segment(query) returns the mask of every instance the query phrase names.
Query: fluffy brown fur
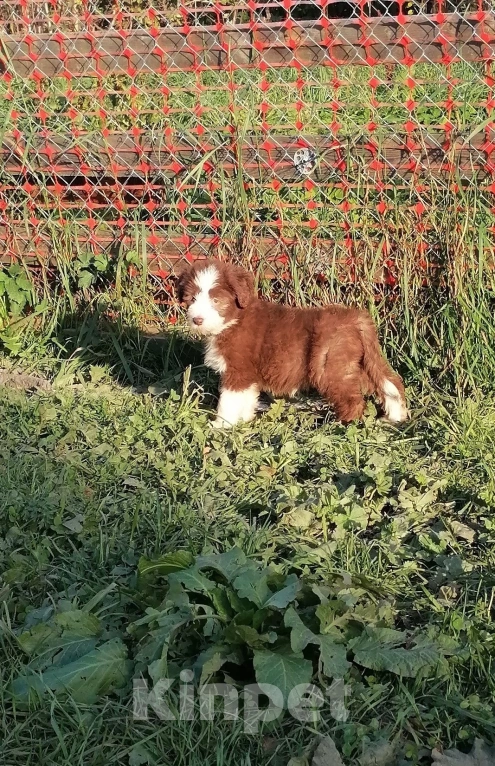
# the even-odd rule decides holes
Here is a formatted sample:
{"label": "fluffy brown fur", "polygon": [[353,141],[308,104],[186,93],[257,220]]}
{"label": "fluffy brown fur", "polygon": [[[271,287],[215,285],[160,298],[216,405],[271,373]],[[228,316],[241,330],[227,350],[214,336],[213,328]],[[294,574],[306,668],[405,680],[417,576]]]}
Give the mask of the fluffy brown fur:
{"label": "fluffy brown fur", "polygon": [[[294,395],[298,391],[317,390],[333,407],[338,419],[346,422],[361,418],[365,408],[364,395],[375,395],[390,420],[399,422],[407,417],[403,382],[383,357],[372,318],[366,311],[335,305],[318,308],[295,308],[260,300],[254,294],[253,276],[242,269],[220,261],[206,260],[191,264],[180,276],[178,284],[179,298],[187,303],[190,325],[208,339],[205,362],[221,373],[221,396],[218,425],[229,424],[222,407],[222,396],[228,410],[227,398],[237,392],[240,397],[244,393],[255,399],[261,390],[278,396]],[[235,406],[231,421],[247,420],[254,415],[254,408],[248,403],[244,409]]]}

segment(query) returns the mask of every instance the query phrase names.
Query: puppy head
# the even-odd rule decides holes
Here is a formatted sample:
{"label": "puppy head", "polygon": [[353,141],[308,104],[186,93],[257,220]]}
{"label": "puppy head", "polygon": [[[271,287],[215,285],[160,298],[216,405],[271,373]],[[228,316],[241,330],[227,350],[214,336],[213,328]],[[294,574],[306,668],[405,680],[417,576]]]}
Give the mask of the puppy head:
{"label": "puppy head", "polygon": [[240,268],[215,260],[206,260],[197,262],[187,267],[180,276],[177,285],[179,300],[186,303],[189,326],[196,332],[205,336],[217,335],[237,321],[242,311],[253,298],[254,281],[252,275]]}

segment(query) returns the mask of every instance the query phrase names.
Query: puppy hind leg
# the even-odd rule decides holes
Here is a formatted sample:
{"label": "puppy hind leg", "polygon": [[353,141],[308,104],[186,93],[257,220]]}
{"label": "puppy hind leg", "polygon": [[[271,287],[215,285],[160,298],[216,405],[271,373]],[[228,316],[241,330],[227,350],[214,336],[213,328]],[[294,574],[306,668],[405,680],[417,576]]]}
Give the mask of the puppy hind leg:
{"label": "puppy hind leg", "polygon": [[364,414],[366,403],[361,394],[353,396],[347,396],[344,398],[335,398],[333,404],[337,419],[344,423],[349,423],[356,420],[361,420]]}
{"label": "puppy hind leg", "polygon": [[385,379],[382,388],[383,390],[382,401],[386,419],[391,423],[401,423],[408,419],[409,415],[403,394],[397,385],[391,379]]}
{"label": "puppy hind leg", "polygon": [[[340,376],[325,374],[321,377],[317,387],[318,392],[327,399],[334,409],[338,420],[345,423],[361,419],[364,413],[366,405],[363,394],[363,383],[361,371],[358,365],[350,365],[343,362],[341,368],[346,371]],[[339,362],[335,360],[335,369],[339,369]]]}

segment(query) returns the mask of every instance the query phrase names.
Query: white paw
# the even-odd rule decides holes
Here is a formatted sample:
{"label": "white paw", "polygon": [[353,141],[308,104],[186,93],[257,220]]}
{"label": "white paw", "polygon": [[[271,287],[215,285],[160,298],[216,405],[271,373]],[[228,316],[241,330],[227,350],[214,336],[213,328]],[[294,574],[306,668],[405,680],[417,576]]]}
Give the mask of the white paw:
{"label": "white paw", "polygon": [[218,429],[223,429],[230,428],[231,424],[224,420],[223,418],[217,417],[211,424],[213,428]]}
{"label": "white paw", "polygon": [[256,413],[248,413],[250,414],[246,414],[242,419],[243,424],[244,423],[248,423],[253,421],[256,417]]}
{"label": "white paw", "polygon": [[403,406],[399,411],[395,411],[387,413],[380,419],[384,422],[395,425],[405,422],[410,419],[411,416],[409,411]]}

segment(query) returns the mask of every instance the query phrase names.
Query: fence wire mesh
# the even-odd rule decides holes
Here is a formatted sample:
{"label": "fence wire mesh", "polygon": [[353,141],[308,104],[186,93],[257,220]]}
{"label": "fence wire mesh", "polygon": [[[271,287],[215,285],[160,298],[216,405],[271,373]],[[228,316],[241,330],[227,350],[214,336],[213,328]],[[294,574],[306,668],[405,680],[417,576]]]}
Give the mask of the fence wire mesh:
{"label": "fence wire mesh", "polygon": [[154,2],[99,0],[6,0],[0,8],[0,113],[2,128],[0,188],[0,257],[42,260],[64,246],[80,253],[119,253],[124,248],[140,251],[157,274],[167,275],[178,259],[199,257],[225,249],[283,262],[293,248],[311,248],[316,271],[328,257],[350,274],[363,249],[376,258],[382,280],[395,281],[393,251],[408,241],[423,268],[436,259],[442,247],[435,222],[445,209],[470,211],[465,226],[482,231],[487,244],[493,246],[495,176],[495,12],[481,0],[463,4],[408,0],[328,0],[225,3],[181,0]]}

